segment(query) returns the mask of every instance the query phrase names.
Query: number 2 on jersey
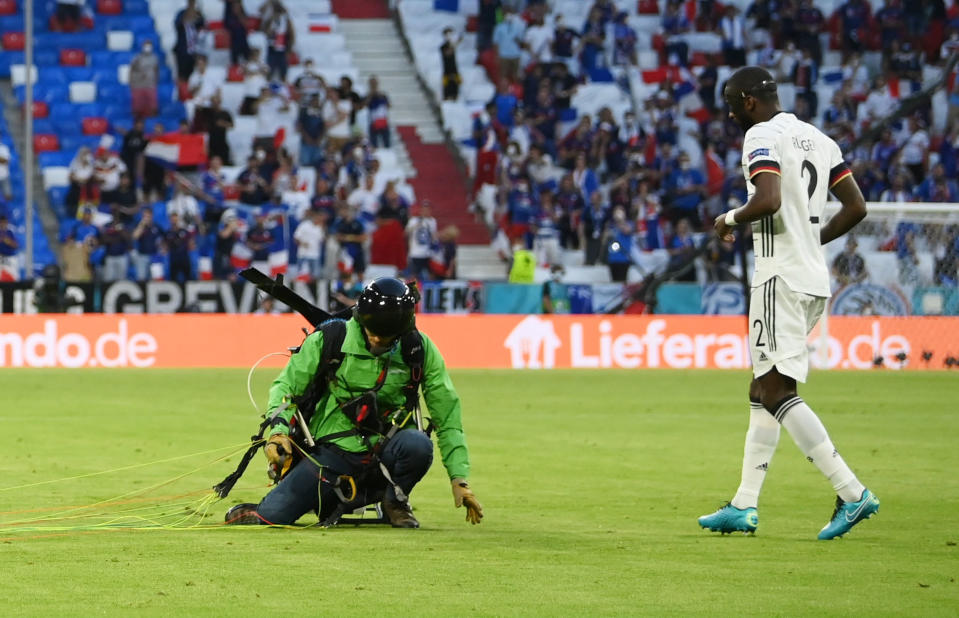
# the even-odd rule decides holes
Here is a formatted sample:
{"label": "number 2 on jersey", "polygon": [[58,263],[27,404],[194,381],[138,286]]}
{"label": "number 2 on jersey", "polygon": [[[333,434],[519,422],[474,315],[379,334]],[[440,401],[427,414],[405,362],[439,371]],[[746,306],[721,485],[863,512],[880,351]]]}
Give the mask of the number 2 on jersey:
{"label": "number 2 on jersey", "polygon": [[818,179],[818,174],[814,165],[807,159],[803,161],[801,173],[801,177],[807,170],[809,173],[809,178],[807,191],[809,200],[811,200],[813,195],[816,191]]}

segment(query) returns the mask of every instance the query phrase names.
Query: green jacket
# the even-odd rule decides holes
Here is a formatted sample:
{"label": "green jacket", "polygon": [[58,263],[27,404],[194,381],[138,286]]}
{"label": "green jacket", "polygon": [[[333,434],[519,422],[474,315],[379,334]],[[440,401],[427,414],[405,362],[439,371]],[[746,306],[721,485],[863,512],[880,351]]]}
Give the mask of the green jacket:
{"label": "green jacket", "polygon": [[[327,394],[320,400],[310,422],[310,430],[315,439],[353,429],[352,422],[338,409],[338,403],[351,399],[373,387],[386,362],[387,355],[391,356],[389,371],[385,383],[377,393],[377,403],[381,411],[402,407],[406,400],[401,388],[408,384],[410,372],[403,360],[398,341],[389,352],[376,357],[368,349],[360,325],[351,318],[346,324],[346,332],[342,348],[344,357]],[[452,383],[439,350],[427,336],[423,333],[424,361],[422,387],[426,406],[436,428],[436,435],[445,468],[451,478],[469,478],[469,455],[462,428],[460,399]],[[301,395],[316,374],[322,350],[323,333],[318,331],[306,337],[299,352],[294,354],[271,386],[268,407],[271,415],[291,395]],[[351,452],[363,452],[368,449],[357,435],[332,440],[338,447]],[[294,412],[293,408],[286,408],[279,415],[290,424]],[[288,433],[288,427],[278,423],[269,434]]]}

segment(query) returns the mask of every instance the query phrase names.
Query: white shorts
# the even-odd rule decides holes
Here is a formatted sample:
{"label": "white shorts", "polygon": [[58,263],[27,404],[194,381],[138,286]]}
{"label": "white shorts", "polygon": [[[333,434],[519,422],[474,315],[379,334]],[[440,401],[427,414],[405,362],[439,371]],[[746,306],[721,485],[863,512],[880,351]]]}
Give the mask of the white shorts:
{"label": "white shorts", "polygon": [[791,377],[800,382],[806,381],[809,366],[807,338],[821,317],[826,304],[826,298],[793,291],[777,276],[751,289],[749,316],[749,337],[754,377],[758,378],[775,367],[780,374]]}

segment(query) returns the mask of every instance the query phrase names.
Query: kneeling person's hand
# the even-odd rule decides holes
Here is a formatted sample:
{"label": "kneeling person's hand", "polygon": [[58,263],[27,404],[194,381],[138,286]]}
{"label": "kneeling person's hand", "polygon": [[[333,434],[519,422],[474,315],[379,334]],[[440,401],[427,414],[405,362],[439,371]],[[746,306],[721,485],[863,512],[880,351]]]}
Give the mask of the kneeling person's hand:
{"label": "kneeling person's hand", "polygon": [[270,469],[270,475],[271,479],[277,482],[287,473],[292,463],[294,448],[292,441],[287,435],[281,434],[275,434],[270,436],[264,448],[264,452],[268,460]]}
{"label": "kneeling person's hand", "polygon": [[464,506],[466,507],[466,520],[474,525],[480,523],[483,517],[483,509],[481,505],[470,488],[468,483],[465,479],[455,478],[450,481],[454,498],[454,503],[457,508]]}

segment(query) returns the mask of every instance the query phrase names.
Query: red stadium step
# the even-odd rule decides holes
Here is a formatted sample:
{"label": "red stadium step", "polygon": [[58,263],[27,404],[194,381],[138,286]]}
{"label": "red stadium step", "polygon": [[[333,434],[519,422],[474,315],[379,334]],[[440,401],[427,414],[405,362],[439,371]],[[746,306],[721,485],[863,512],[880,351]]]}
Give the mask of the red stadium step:
{"label": "red stadium step", "polygon": [[390,13],[387,0],[332,0],[332,12],[342,19],[382,19],[390,17]]}
{"label": "red stadium step", "polygon": [[440,228],[452,224],[460,229],[459,244],[488,244],[490,240],[489,234],[484,224],[476,222],[473,214],[468,211],[468,197],[467,180],[445,144],[426,144],[421,141],[413,126],[398,126],[397,131],[401,136],[418,175],[410,180],[418,201],[429,200],[432,204],[433,214]]}

